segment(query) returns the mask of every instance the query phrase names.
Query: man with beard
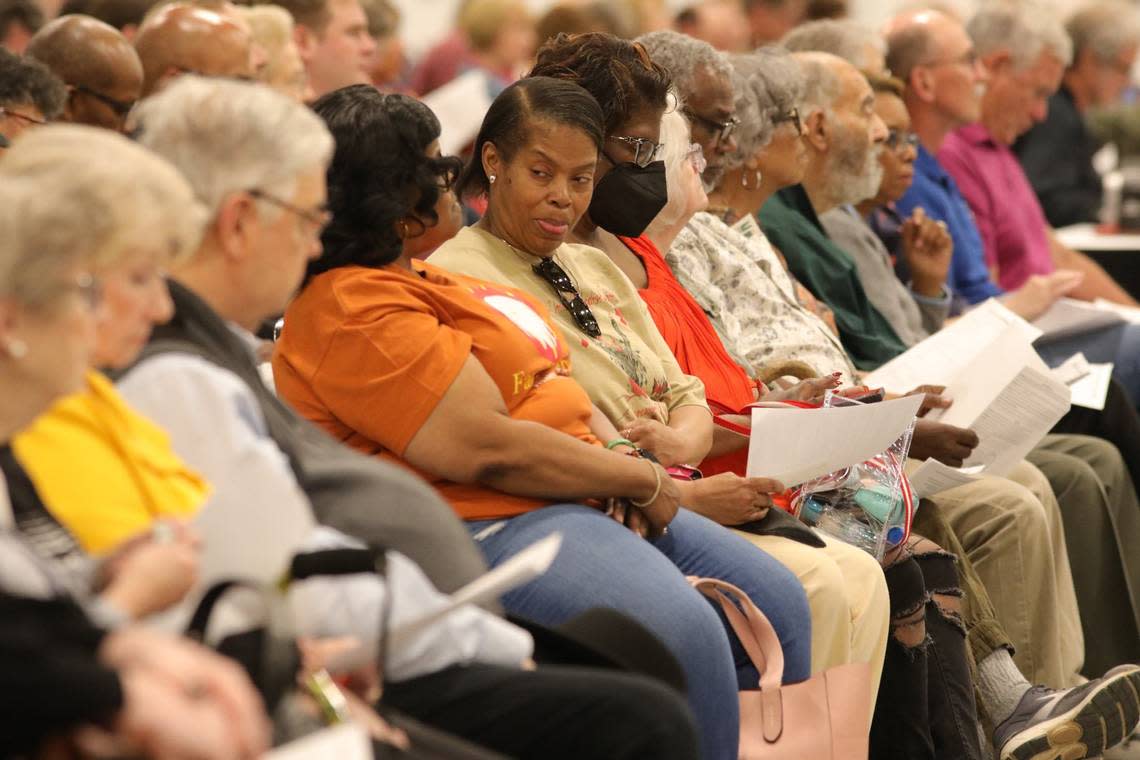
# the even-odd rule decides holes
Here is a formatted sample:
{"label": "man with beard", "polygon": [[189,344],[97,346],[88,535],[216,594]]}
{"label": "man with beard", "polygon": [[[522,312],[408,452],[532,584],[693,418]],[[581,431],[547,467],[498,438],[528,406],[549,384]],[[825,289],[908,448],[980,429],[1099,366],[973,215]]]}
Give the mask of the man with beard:
{"label": "man with beard", "polygon": [[888,322],[871,303],[854,273],[855,261],[829,238],[818,217],[832,209],[875,195],[881,180],[879,153],[888,133],[874,109],[874,94],[865,77],[852,64],[825,52],[796,53],[808,81],[804,102],[804,139],[808,152],[808,164],[802,184],[778,191],[758,213],[761,226],[773,245],[783,253],[794,276],[833,310],[842,341],[858,368],[869,369],[884,363],[905,350],[905,345]]}

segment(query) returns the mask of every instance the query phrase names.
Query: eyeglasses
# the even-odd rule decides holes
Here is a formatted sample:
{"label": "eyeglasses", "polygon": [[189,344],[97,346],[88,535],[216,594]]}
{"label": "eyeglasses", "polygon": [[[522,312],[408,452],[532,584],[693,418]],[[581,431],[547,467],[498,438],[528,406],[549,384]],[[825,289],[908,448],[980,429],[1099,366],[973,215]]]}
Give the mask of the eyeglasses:
{"label": "eyeglasses", "polygon": [[42,126],[47,124],[47,120],[38,119],[34,117],[14,111],[0,106],[0,118],[9,117],[21,120],[31,125]]}
{"label": "eyeglasses", "polygon": [[793,108],[788,111],[775,115],[772,120],[773,124],[777,126],[782,123],[789,122],[793,124],[798,135],[803,135],[803,127],[798,108]]}
{"label": "eyeglasses", "polygon": [[291,213],[311,225],[317,234],[323,231],[332,220],[332,214],[325,203],[314,209],[304,209],[259,189],[254,188],[246,191],[251,196],[259,200],[267,202]]}
{"label": "eyeglasses", "polygon": [[136,101],[120,101],[88,87],[81,85],[72,85],[73,89],[76,91],[89,96],[103,103],[113,110],[118,117],[124,118],[128,115],[135,105]]}
{"label": "eyeglasses", "polygon": [[[579,328],[584,332],[594,338],[601,337],[600,327],[594,315],[579,293],[570,277],[552,257],[543,257],[539,263],[534,264],[532,268],[535,273],[553,287],[560,301],[570,314]],[[568,299],[566,294],[571,295]]]}
{"label": "eyeglasses", "polygon": [[707,160],[704,156],[702,146],[698,143],[692,143],[689,150],[686,154],[685,158],[691,163],[696,174],[701,175],[707,168]]}
{"label": "eyeglasses", "polygon": [[913,149],[917,149],[919,142],[919,136],[914,132],[905,130],[893,129],[889,129],[887,137],[885,141],[885,146],[889,149],[894,151],[899,154],[908,148]]}
{"label": "eyeglasses", "polygon": [[634,149],[634,158],[633,163],[639,167],[644,168],[660,157],[664,145],[642,137],[611,135],[608,139],[621,142]]}
{"label": "eyeglasses", "polygon": [[714,145],[719,145],[724,141],[728,140],[740,122],[739,118],[734,117],[722,122],[716,121],[698,114],[691,110],[686,108],[684,112],[690,119],[710,134],[715,136]]}

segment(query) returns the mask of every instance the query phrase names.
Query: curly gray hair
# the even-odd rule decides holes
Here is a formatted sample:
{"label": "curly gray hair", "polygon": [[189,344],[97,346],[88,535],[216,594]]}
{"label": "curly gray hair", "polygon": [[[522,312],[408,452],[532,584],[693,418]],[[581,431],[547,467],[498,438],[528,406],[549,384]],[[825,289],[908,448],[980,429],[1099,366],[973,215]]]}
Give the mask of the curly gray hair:
{"label": "curly gray hair", "polygon": [[782,47],[768,46],[751,53],[731,56],[730,61],[734,70],[733,82],[737,116],[741,119],[737,134],[738,150],[733,162],[737,165],[770,143],[775,125],[775,117],[802,107],[807,83],[800,63]]}
{"label": "curly gray hair", "polygon": [[703,67],[716,74],[731,78],[732,68],[725,56],[707,43],[674,31],[656,31],[638,37],[635,41],[642,44],[653,62],[663,67],[672,77],[674,86],[682,98],[689,98],[694,94],[696,73]]}

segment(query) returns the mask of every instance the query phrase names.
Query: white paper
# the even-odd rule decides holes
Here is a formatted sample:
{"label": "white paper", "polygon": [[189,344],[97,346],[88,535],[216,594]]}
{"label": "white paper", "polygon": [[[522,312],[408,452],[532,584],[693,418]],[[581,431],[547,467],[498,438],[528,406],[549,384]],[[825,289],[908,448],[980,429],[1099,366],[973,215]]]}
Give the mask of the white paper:
{"label": "white paper", "polygon": [[1090,374],[1092,368],[1083,353],[1078,352],[1057,367],[1052,368],[1051,375],[1059,382],[1070,386]]}
{"label": "white paper", "polygon": [[443,155],[456,155],[476,138],[484,117],[492,102],[486,76],[481,71],[473,69],[421,98],[424,103],[434,112],[441,124],[440,149]]}
{"label": "white paper", "polygon": [[1108,392],[1114,366],[1112,363],[1096,363],[1089,366],[1090,371],[1082,378],[1069,386],[1071,394],[1071,404],[1103,412]]}
{"label": "white paper", "polygon": [[1067,386],[1055,380],[1022,334],[1011,328],[983,349],[952,383],[947,386],[947,393],[955,400],[949,409],[933,412],[929,415],[944,423],[974,430],[979,438],[979,443],[964,466],[985,465],[988,474],[1005,475],[1029,452],[1070,408],[1071,392]]}
{"label": "white paper", "polygon": [[448,603],[427,613],[423,616],[403,623],[392,629],[389,635],[389,647],[397,649],[457,608],[467,604],[482,604],[526,583],[546,572],[558,554],[562,541],[561,533],[555,532],[531,545],[506,561],[450,595]]}
{"label": "white paper", "polygon": [[1041,340],[1059,339],[1103,329],[1124,322],[1124,318],[1112,310],[1101,308],[1091,303],[1062,297],[1044,314],[1032,322],[1033,326],[1042,331]]}
{"label": "white paper", "polygon": [[882,387],[893,393],[906,393],[923,384],[950,385],[987,345],[1011,328],[1023,335],[1027,343],[1037,338],[1041,332],[993,299],[990,299],[865,377],[862,383],[870,387]]}
{"label": "white paper", "polygon": [[358,725],[349,723],[321,730],[275,749],[264,755],[262,760],[371,760],[373,756],[370,738],[364,728]]}
{"label": "white paper", "polygon": [[978,480],[985,468],[981,465],[964,468],[953,468],[934,459],[930,458],[908,474],[908,479],[915,494],[919,498],[928,498],[950,489],[973,482]]}
{"label": "white paper", "polygon": [[1098,298],[1093,302],[1095,307],[1106,311],[1110,311],[1122,317],[1125,321],[1133,323],[1140,323],[1140,308],[1133,307],[1109,301],[1102,298]]}
{"label": "white paper", "polygon": [[778,409],[766,408],[753,409],[747,473],[751,477],[771,477],[790,487],[845,467],[860,463],[880,453],[892,445],[913,420],[922,402],[922,396],[912,396],[879,403],[816,409],[782,408]]}

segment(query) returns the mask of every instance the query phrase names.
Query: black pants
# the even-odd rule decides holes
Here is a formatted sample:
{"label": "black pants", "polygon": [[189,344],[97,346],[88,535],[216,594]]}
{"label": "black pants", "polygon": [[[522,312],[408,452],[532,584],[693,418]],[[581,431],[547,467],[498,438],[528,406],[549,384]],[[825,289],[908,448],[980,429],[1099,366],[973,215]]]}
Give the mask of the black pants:
{"label": "black pants", "polygon": [[1119,449],[1134,484],[1140,484],[1140,415],[1120,384],[1114,380],[1110,382],[1103,412],[1075,406],[1054,426],[1051,432],[1065,434],[1081,434],[1099,437],[1112,443]]}
{"label": "black pants", "polygon": [[870,756],[872,760],[981,760],[982,756],[964,628],[961,622],[931,599],[931,594],[960,594],[960,586],[952,555],[939,552],[905,559],[886,569],[885,573],[891,600],[892,628],[900,621],[921,619],[925,628],[925,639],[917,646],[904,646],[893,634],[889,640],[870,738]]}
{"label": "black pants", "polygon": [[386,686],[382,703],[426,724],[512,758],[634,760],[685,760],[698,757],[695,723],[682,697],[665,685],[645,677],[604,670],[544,666],[533,672],[485,665],[452,668],[420,678]]}

